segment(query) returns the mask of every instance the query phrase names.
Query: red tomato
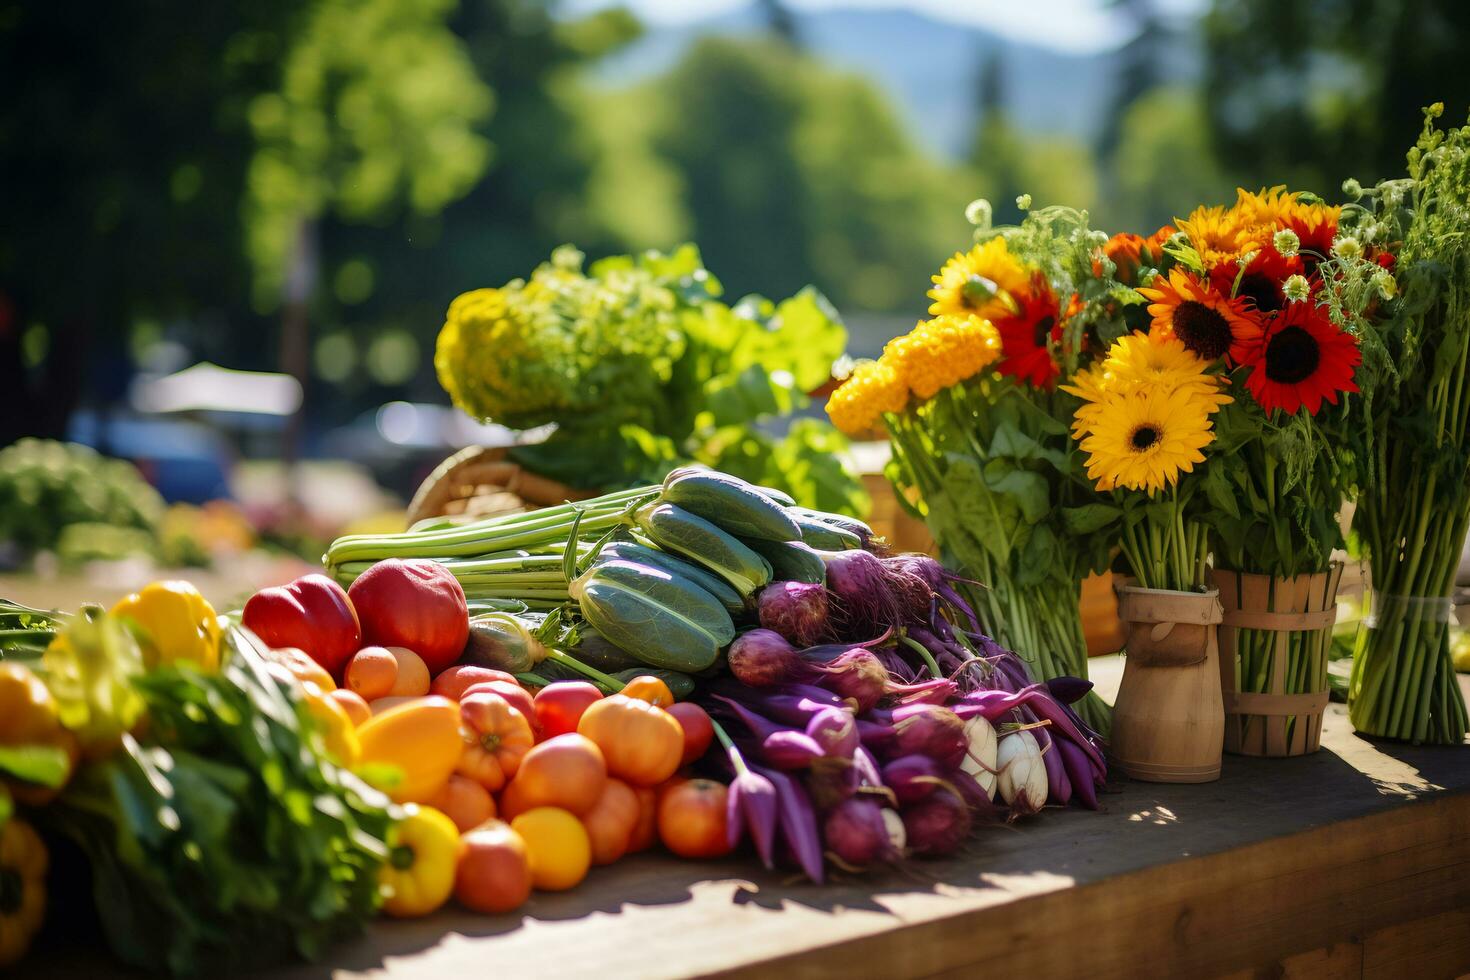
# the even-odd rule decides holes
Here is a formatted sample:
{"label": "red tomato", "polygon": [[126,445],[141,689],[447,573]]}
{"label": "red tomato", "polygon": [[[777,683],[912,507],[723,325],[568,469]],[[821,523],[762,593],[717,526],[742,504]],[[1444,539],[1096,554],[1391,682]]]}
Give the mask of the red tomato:
{"label": "red tomato", "polygon": [[242,624],[255,633],[268,645],[275,648],[295,647],[304,651],[336,680],[341,680],[344,665],[362,645],[362,629],[348,592],[327,576],[319,573],[301,577],[284,586],[260,590],[247,601],[242,614]]}
{"label": "red tomato", "polygon": [[472,685],[497,681],[517,684],[515,677],[507,672],[476,665],[456,665],[443,670],[433,680],[429,693],[446,697],[458,701]]}
{"label": "red tomato", "polygon": [[499,695],[524,716],[531,725],[539,740],[540,736],[532,698],[518,683],[498,680],[472,684],[461,693],[460,699],[463,700],[473,694],[484,693],[493,693]]}
{"label": "red tomato", "polygon": [[630,836],[626,853],[636,853],[650,848],[657,839],[657,811],[658,793],[654,787],[632,787],[637,797],[639,810],[638,819]]}
{"label": "red tomato", "polygon": [[659,837],[670,851],[685,858],[709,858],[723,856],[732,849],[727,837],[727,787],[715,781],[706,779],[690,779],[662,793],[659,801],[657,822]]}
{"label": "red tomato", "polygon": [[492,820],[462,835],[463,848],[456,871],[454,893],[459,903],[474,911],[489,913],[507,912],[519,906],[530,896],[532,881],[526,845],[518,833],[502,820]]}
{"label": "red tomato", "polygon": [[690,702],[679,702],[665,708],[666,712],[674,717],[681,727],[684,737],[684,746],[681,765],[687,765],[703,756],[714,738],[713,724],[708,714],[699,706]]}
{"label": "red tomato", "polygon": [[599,798],[581,818],[591,843],[593,865],[611,864],[626,853],[640,817],[640,807],[638,793],[628,784],[609,777]]}
{"label": "red tomato", "polygon": [[430,675],[436,675],[456,662],[464,651],[469,632],[467,604],[462,587],[445,565],[426,559],[387,559],[373,565],[353,582],[347,593],[361,620],[363,637],[367,644],[406,647],[419,655],[428,667]]}
{"label": "red tomato", "polygon": [[557,681],[539,691],[533,700],[535,714],[543,739],[575,731],[585,709],[603,698],[602,691],[588,681]]}

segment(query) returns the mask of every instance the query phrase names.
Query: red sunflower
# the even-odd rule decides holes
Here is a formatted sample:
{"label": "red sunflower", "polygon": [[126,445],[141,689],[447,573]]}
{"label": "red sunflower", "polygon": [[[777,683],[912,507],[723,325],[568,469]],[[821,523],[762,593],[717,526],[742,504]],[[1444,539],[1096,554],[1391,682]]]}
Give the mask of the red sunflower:
{"label": "red sunflower", "polygon": [[[1211,286],[1222,295],[1244,299],[1250,308],[1262,314],[1275,313],[1283,308],[1287,301],[1282,288],[1284,282],[1290,275],[1302,273],[1303,263],[1300,255],[1289,258],[1284,257],[1274,248],[1269,246],[1257,251],[1242,273],[1238,262],[1218,263],[1210,272]],[[1239,278],[1238,290],[1235,284]]]}
{"label": "red sunflower", "polygon": [[1051,345],[1061,343],[1062,325],[1057,297],[1038,276],[1028,291],[1014,296],[1018,306],[1018,313],[992,320],[1002,339],[1002,358],[996,367],[999,372],[1038,387],[1051,387],[1061,372],[1051,352]]}
{"label": "red sunflower", "polygon": [[1354,379],[1355,369],[1362,361],[1356,338],[1336,328],[1324,310],[1309,301],[1288,303],[1282,313],[1273,319],[1255,356],[1249,363],[1251,370],[1245,384],[1260,406],[1269,413],[1279,409],[1293,415],[1304,405],[1312,416],[1319,412],[1323,399],[1337,405],[1339,392],[1358,392]]}
{"label": "red sunflower", "polygon": [[1330,256],[1337,233],[1340,208],[1317,204],[1305,205],[1294,205],[1288,213],[1282,227],[1294,232],[1300,240],[1299,253],[1302,260],[1304,275],[1311,276],[1316,273],[1317,265]]}
{"label": "red sunflower", "polygon": [[1154,278],[1154,288],[1142,288],[1137,291],[1149,300],[1148,313],[1152,318],[1151,335],[1160,338],[1177,337],[1188,350],[1210,363],[1228,354],[1237,363],[1243,362],[1260,340],[1263,332],[1259,317],[1243,297],[1231,297],[1200,281],[1183,269],[1177,267],[1171,270],[1167,278],[1161,276]]}

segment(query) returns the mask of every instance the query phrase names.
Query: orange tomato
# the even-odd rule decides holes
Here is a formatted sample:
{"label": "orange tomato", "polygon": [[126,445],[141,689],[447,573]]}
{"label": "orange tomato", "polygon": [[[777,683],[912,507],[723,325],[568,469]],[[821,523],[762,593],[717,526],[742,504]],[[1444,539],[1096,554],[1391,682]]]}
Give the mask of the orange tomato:
{"label": "orange tomato", "polygon": [[457,867],[454,894],[460,904],[473,911],[492,914],[510,911],[521,905],[529,896],[533,884],[527,847],[522,837],[508,824],[500,820],[492,820],[463,835],[462,839],[464,848]]}
{"label": "orange tomato", "polygon": [[687,765],[703,756],[714,738],[713,722],[703,708],[691,702],[679,702],[665,709],[679,724],[684,736],[684,745],[680,765]]}
{"label": "orange tomato", "polygon": [[544,806],[559,807],[579,815],[588,811],[602,793],[608,772],[603,756],[597,745],[580,734],[570,733],[551,738],[535,746],[522,758],[515,778],[507,788],[503,808],[520,810]]}
{"label": "orange tomato", "polygon": [[372,700],[369,704],[369,708],[372,715],[377,716],[392,708],[422,700],[422,698],[403,696],[387,696]]}
{"label": "orange tomato", "polygon": [[360,725],[372,716],[371,708],[361,696],[344,687],[328,692],[327,697],[335,701],[344,709],[354,726]]}
{"label": "orange tomato", "polygon": [[458,665],[449,667],[434,678],[430,688],[431,693],[457,700],[461,699],[468,688],[476,684],[497,681],[517,684],[514,676],[504,671],[477,665]]}
{"label": "orange tomato", "polygon": [[357,729],[362,764],[394,766],[402,773],[401,781],[386,791],[396,802],[420,801],[431,798],[441,790],[462,756],[464,744],[460,731],[460,707],[447,699],[433,696],[413,699],[374,716]]}
{"label": "orange tomato", "polygon": [[525,717],[539,736],[533,702],[530,694],[516,682],[496,681],[481,681],[470,685],[461,693],[461,700],[470,694],[483,693],[493,693],[502,697]]}
{"label": "orange tomato", "polygon": [[427,804],[441,811],[452,820],[461,834],[466,833],[496,816],[495,805],[489,791],[474,780],[456,773],[450,776],[443,789]]}
{"label": "orange tomato", "polygon": [[675,703],[675,698],[666,683],[656,675],[640,675],[627,682],[619,693],[623,695],[645,701],[666,709]]}
{"label": "orange tomato", "polygon": [[535,695],[533,703],[536,716],[543,739],[575,731],[582,715],[589,706],[603,698],[602,691],[590,682],[582,681],[557,681],[545,687]]}
{"label": "orange tomato", "polygon": [[534,808],[514,818],[510,826],[525,842],[533,884],[536,888],[548,891],[559,891],[573,888],[584,879],[591,863],[591,844],[586,830],[576,816],[561,808],[543,806]]}
{"label": "orange tomato", "polygon": [[706,779],[690,779],[663,793],[659,801],[657,822],[659,836],[666,847],[675,854],[688,858],[709,858],[722,856],[732,849],[727,834],[727,787],[715,781]]}
{"label": "orange tomato", "polygon": [[460,703],[460,716],[464,732],[465,748],[455,771],[472,779],[491,791],[499,791],[516,772],[523,758],[536,742],[529,721],[503,698],[493,693],[468,694]]}
{"label": "orange tomato", "polygon": [[398,676],[398,661],[386,648],[372,646],[363,648],[353,655],[347,663],[344,673],[344,686],[368,702],[392,694]]}
{"label": "orange tomato", "polygon": [[658,798],[656,789],[649,787],[633,787],[637,799],[639,810],[638,819],[630,836],[627,853],[637,853],[651,848],[657,839],[657,806]]}
{"label": "orange tomato", "polygon": [[648,702],[622,695],[613,695],[590,706],[583,715],[578,726],[579,733],[592,740],[602,751],[610,774],[636,785],[653,786],[667,779],[678,769],[684,748],[684,733],[678,722],[664,710]]}
{"label": "orange tomato", "polygon": [[588,833],[592,850],[592,863],[599,866],[612,863],[624,855],[628,850],[632,835],[638,824],[640,813],[638,794],[629,786],[620,780],[608,778],[602,793],[591,809],[582,815],[582,822]]}
{"label": "orange tomato", "polygon": [[398,667],[393,689],[388,693],[392,696],[422,696],[430,693],[430,674],[425,662],[416,652],[404,647],[387,647],[387,651],[395,660]]}

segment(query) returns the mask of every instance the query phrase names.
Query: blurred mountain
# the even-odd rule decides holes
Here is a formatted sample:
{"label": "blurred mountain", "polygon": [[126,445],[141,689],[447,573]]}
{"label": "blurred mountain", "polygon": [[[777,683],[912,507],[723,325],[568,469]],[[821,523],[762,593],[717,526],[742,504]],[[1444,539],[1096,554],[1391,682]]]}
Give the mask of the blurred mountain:
{"label": "blurred mountain", "polygon": [[[789,9],[800,45],[835,66],[871,77],[895,102],[917,137],[930,148],[949,157],[962,157],[968,150],[975,120],[977,83],[981,65],[999,56],[1007,114],[1020,128],[1034,132],[1061,132],[1090,141],[1096,136],[1112,94],[1115,53],[1079,54],[1013,40],[984,29],[931,18],[907,9],[827,8],[815,10]],[[681,58],[692,42],[703,36],[755,34],[768,30],[766,18],[756,3],[738,10],[687,23],[649,26],[646,35],[598,66],[598,78],[611,85],[633,82],[665,71]],[[1200,57],[1196,43],[1166,44],[1158,70],[1161,81],[1193,81],[1199,76]]]}

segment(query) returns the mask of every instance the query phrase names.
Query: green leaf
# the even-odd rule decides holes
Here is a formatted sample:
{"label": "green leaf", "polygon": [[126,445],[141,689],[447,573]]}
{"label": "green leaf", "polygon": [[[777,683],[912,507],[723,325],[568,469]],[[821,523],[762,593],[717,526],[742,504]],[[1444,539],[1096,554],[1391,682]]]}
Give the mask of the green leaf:
{"label": "green leaf", "polygon": [[[941,480],[942,496],[930,500],[931,514],[938,506],[938,501],[942,500],[953,521],[963,527],[1002,565],[1010,560],[1013,536],[1020,519],[1019,506],[1012,495],[994,491],[973,458],[955,453],[945,455],[946,469]],[[936,538],[942,539],[942,533],[936,531]]]}
{"label": "green leaf", "polygon": [[758,364],[752,364],[735,375],[721,375],[709,380],[705,387],[706,401],[713,425],[720,427],[740,424],[766,416],[788,414],[794,406],[794,395],[791,388],[780,385],[764,367]]}
{"label": "green leaf", "polygon": [[24,781],[55,789],[64,784],[71,769],[71,761],[67,752],[59,747],[38,745],[22,745],[18,746],[0,745],[0,771]]}
{"label": "green leaf", "polygon": [[1068,533],[1077,536],[1083,536],[1091,534],[1118,521],[1122,514],[1120,508],[1108,504],[1092,503],[1079,506],[1061,508],[1063,524]]}
{"label": "green leaf", "polygon": [[988,485],[995,494],[1005,496],[1012,500],[1026,522],[1034,524],[1044,519],[1050,511],[1051,503],[1049,485],[1043,476],[1031,471],[1014,469],[992,480],[991,467],[987,466],[985,474]]}

